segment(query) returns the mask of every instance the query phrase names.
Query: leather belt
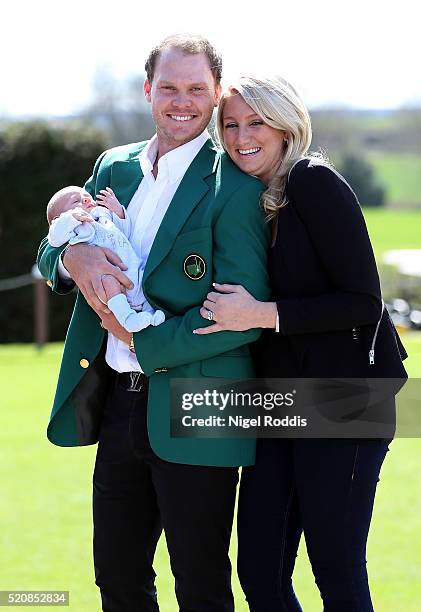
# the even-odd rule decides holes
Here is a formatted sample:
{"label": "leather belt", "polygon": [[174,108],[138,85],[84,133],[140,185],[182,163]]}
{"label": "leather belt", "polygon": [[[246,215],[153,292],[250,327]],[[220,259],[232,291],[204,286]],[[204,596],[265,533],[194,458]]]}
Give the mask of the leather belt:
{"label": "leather belt", "polygon": [[131,372],[118,373],[117,377],[117,384],[125,389],[126,391],[133,392],[147,391],[149,386],[149,378],[143,373],[135,371]]}

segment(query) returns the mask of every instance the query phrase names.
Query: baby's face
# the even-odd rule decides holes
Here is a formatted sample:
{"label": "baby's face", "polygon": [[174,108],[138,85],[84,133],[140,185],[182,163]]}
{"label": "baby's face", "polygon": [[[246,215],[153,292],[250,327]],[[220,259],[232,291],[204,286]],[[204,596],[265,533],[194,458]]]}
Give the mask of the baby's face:
{"label": "baby's face", "polygon": [[82,189],[77,191],[75,190],[70,192],[66,197],[62,212],[78,207],[88,212],[89,212],[95,207],[95,203],[91,195],[86,191]]}

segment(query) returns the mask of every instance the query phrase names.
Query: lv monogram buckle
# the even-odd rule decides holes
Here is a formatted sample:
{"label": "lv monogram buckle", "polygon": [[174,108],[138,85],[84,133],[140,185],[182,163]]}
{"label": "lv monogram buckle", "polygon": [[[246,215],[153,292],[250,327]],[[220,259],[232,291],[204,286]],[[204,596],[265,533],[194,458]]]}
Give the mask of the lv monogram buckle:
{"label": "lv monogram buckle", "polygon": [[127,391],[134,392],[140,392],[142,389],[141,376],[141,372],[129,372],[130,378],[130,386],[127,390]]}

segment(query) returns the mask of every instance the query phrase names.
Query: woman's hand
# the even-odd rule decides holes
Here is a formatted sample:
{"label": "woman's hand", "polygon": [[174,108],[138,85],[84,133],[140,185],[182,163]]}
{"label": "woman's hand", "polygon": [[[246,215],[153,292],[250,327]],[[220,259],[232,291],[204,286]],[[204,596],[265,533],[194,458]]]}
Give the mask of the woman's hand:
{"label": "woman's hand", "polygon": [[[217,291],[213,291],[208,294],[200,311],[201,316],[205,319],[214,321],[214,324],[210,326],[196,329],[193,333],[203,335],[225,330],[236,331],[245,331],[253,328],[262,327],[275,327],[276,319],[276,304],[261,302],[257,300],[241,285],[220,284],[214,283],[213,285]],[[212,312],[212,318],[208,315]]]}

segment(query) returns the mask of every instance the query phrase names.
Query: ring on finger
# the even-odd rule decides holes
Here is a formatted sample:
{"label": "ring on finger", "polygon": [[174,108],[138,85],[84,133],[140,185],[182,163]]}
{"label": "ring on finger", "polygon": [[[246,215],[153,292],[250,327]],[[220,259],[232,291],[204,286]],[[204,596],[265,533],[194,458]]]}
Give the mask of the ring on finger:
{"label": "ring on finger", "polygon": [[208,310],[207,317],[207,318],[209,321],[213,321],[213,317],[214,313],[210,310]]}

